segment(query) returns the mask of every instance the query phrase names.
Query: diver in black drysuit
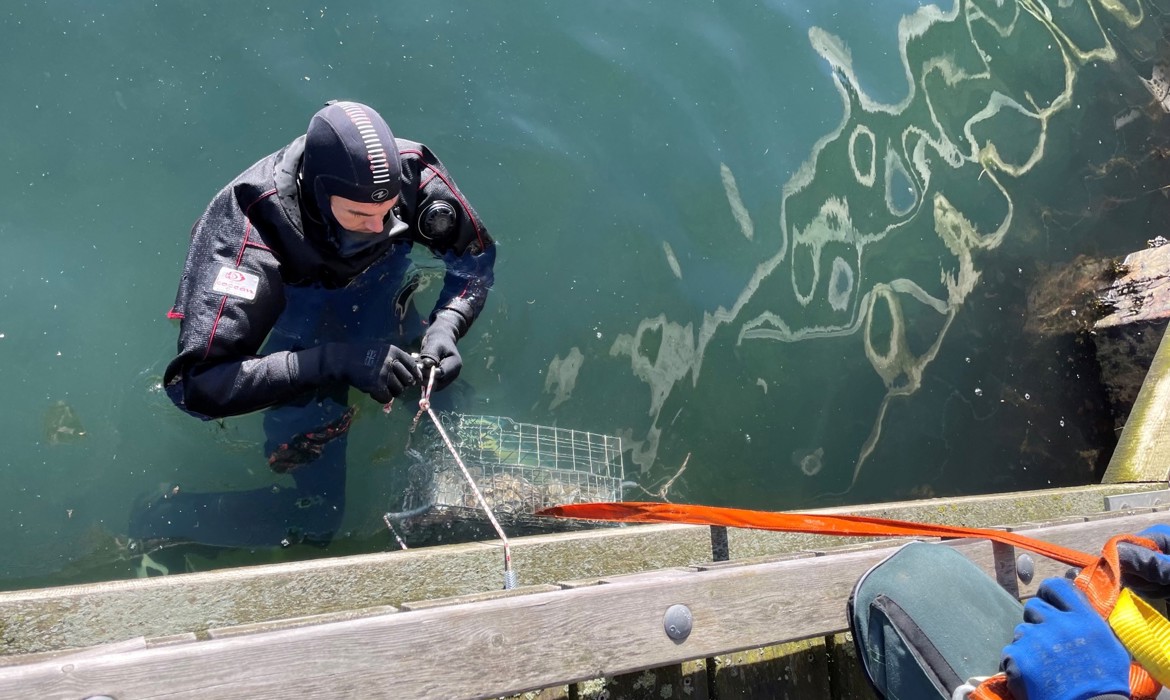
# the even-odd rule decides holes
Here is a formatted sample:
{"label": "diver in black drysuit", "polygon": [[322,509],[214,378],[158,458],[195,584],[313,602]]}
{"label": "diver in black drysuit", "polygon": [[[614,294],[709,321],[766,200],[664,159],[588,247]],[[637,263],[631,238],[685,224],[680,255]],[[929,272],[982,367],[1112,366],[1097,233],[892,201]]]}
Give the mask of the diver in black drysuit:
{"label": "diver in black drysuit", "polygon": [[[181,319],[177,355],[164,372],[166,393],[182,410],[206,420],[263,409],[269,466],[292,475],[296,487],[217,493],[169,492],[134,506],[128,534],[145,545],[186,540],[212,546],[249,547],[307,542],[323,546],[331,541],[344,512],[346,435],[353,412],[347,401],[351,385],[384,404],[436,369],[435,391],[451,384],[463,366],[456,344],[480,313],[492,282],[496,245],[437,157],[422,144],[395,138],[384,120],[371,108],[355,102],[333,102],[315,114],[305,135],[250,167],[218,193],[195,225],[171,318]],[[418,242],[447,265],[443,288],[425,327],[409,300],[409,251]],[[418,359],[401,348],[422,335]]]}

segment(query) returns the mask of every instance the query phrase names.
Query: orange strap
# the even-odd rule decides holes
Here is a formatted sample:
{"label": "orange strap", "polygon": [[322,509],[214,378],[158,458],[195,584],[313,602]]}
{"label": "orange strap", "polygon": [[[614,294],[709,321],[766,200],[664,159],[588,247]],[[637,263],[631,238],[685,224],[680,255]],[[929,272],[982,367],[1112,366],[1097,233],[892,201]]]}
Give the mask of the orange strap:
{"label": "orange strap", "polygon": [[1014,696],[1010,692],[1007,685],[1006,675],[999,673],[982,682],[971,694],[967,696],[967,700],[1012,700]]}
{"label": "orange strap", "polygon": [[[1122,587],[1118,548],[1118,544],[1124,542],[1159,551],[1157,544],[1151,540],[1128,534],[1111,537],[1104,546],[1101,555],[1096,562],[1084,568],[1076,578],[1075,583],[1102,617],[1108,619],[1116,604]],[[1152,700],[1160,693],[1161,685],[1142,667],[1134,662],[1130,670],[1131,699],[1136,700]]]}
{"label": "orange strap", "polygon": [[[1161,690],[1161,685],[1155,681],[1145,669],[1135,663],[1130,666],[1130,696],[1132,700],[1154,700]],[[1008,687],[1006,677],[1002,672],[983,681],[971,694],[967,696],[967,700],[1013,700],[1014,698]]]}
{"label": "orange strap", "polygon": [[557,506],[539,511],[537,515],[606,521],[670,523],[682,523],[827,535],[896,537],[907,536],[955,538],[981,538],[1015,546],[1076,567],[1088,567],[1099,558],[1082,552],[1018,534],[998,530],[931,524],[861,516],[766,512],[718,507],[650,502],[615,502],[611,503],[587,503]]}
{"label": "orange strap", "polygon": [[1131,700],[1154,700],[1160,693],[1162,689],[1162,685],[1152,677],[1148,671],[1136,663],[1132,663],[1130,670],[1130,677],[1129,679]]}
{"label": "orange strap", "polygon": [[1077,577],[1076,584],[1086,595],[1092,605],[1103,617],[1108,618],[1116,603],[1121,589],[1121,573],[1117,548],[1119,543],[1129,543],[1156,551],[1161,551],[1154,541],[1134,535],[1118,535],[1107,541],[1102,550],[1101,556],[1092,564],[1084,568]]}

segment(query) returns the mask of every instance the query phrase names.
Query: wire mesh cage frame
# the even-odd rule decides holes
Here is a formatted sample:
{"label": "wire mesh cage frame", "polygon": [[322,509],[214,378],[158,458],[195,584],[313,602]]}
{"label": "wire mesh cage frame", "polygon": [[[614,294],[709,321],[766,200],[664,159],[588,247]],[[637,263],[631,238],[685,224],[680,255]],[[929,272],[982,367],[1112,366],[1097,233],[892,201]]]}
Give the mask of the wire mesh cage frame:
{"label": "wire mesh cage frame", "polygon": [[[476,483],[497,516],[527,516],[545,507],[570,503],[621,501],[624,469],[620,437],[587,431],[520,422],[508,417],[442,412],[439,418]],[[403,505],[403,512],[441,511],[455,517],[482,517],[477,500],[453,457],[431,426],[426,446],[416,452],[416,461]]]}

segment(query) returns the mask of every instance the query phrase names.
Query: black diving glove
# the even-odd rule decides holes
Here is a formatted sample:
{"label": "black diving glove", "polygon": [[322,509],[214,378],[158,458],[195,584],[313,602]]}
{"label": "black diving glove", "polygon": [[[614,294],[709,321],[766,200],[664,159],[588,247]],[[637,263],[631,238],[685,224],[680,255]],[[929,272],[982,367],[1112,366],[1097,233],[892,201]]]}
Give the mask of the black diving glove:
{"label": "black diving glove", "polygon": [[425,370],[424,374],[429,374],[431,366],[438,368],[433,390],[438,391],[452,383],[458,376],[462,367],[462,360],[456,345],[457,340],[465,329],[467,322],[460,313],[449,309],[438,312],[424,335],[421,345],[420,356],[424,363]]}
{"label": "black diving glove", "polygon": [[1161,551],[1154,551],[1134,544],[1122,542],[1118,544],[1117,549],[1122,577],[1122,584],[1148,600],[1170,600],[1170,531],[1170,524],[1157,524],[1136,533],[1140,537],[1152,539]]}
{"label": "black diving glove", "polygon": [[386,403],[403,392],[408,387],[422,382],[422,374],[416,362],[409,353],[393,345],[366,345],[343,343],[329,343],[324,345],[297,352],[298,375],[302,381],[317,384],[333,381],[343,381],[367,394],[380,403]]}

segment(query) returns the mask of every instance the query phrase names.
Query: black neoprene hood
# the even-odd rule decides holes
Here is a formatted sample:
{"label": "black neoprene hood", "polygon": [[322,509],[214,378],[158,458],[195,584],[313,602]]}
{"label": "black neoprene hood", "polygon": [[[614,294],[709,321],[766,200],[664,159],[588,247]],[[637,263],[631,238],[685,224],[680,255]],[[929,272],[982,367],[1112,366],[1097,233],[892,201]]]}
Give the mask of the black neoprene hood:
{"label": "black neoprene hood", "polygon": [[318,111],[313,117],[307,130],[302,174],[303,182],[312,193],[319,212],[328,217],[330,211],[329,196],[338,196],[358,202],[379,203],[392,199],[400,193],[400,167],[399,154],[393,134],[384,119],[372,108],[356,102],[335,102]]}

